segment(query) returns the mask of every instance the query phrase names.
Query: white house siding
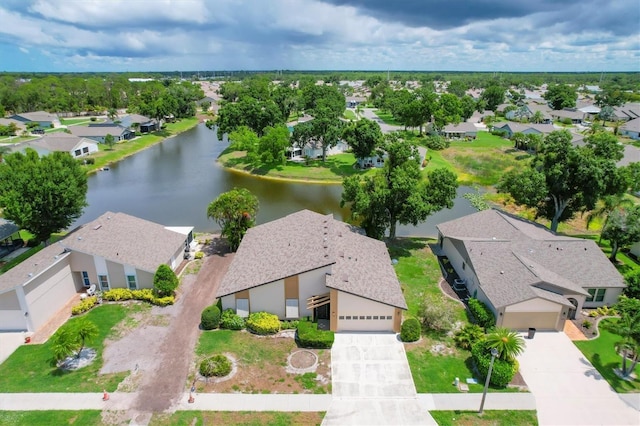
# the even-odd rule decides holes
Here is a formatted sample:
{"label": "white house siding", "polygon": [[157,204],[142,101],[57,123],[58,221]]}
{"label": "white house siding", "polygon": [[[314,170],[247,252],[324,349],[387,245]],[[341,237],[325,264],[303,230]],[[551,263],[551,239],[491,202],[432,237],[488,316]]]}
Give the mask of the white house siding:
{"label": "white house siding", "polygon": [[16,331],[27,330],[27,322],[22,310],[15,290],[11,290],[0,295],[0,331]]}
{"label": "white house siding", "polygon": [[249,289],[249,300],[250,312],[252,313],[264,311],[277,315],[279,319],[284,319],[286,317],[285,308],[285,303],[284,280],[279,280],[274,282]]}
{"label": "white house siding", "polygon": [[367,299],[347,293],[338,291],[338,318],[337,331],[393,331],[395,311],[394,307]]}
{"label": "white house siding", "polygon": [[127,284],[124,269],[124,265],[110,261],[106,261],[106,263],[109,279],[110,288],[127,288]]}
{"label": "white house siding", "polygon": [[184,259],[184,255],[186,246],[186,239],[187,237],[185,235],[185,241],[178,247],[176,251],[169,261],[169,265],[171,269],[175,271]]}
{"label": "white house siding", "polygon": [[236,295],[232,294],[230,295],[224,296],[221,298],[221,302],[223,311],[227,309],[232,309],[235,313],[236,307],[235,296]]}
{"label": "white house siding", "polygon": [[303,273],[298,275],[299,283],[299,313],[300,317],[312,316],[314,311],[307,309],[307,299],[313,296],[329,293],[329,289],[325,286],[326,280],[326,274],[331,271],[331,266],[327,266],[322,268],[317,269]]}
{"label": "white house siding", "polygon": [[538,298],[529,300],[508,306],[502,311],[497,320],[497,325],[517,330],[522,330],[530,328],[535,328],[539,330],[562,330],[569,308],[553,302]]}
{"label": "white house siding", "polygon": [[[606,305],[611,306],[617,303],[619,297],[622,293],[623,288],[606,288],[605,295],[603,301],[599,302],[589,302],[585,301],[583,305],[584,308],[595,308],[600,307]],[[590,288],[585,288],[586,292]]]}
{"label": "white house siding", "polygon": [[68,255],[50,268],[34,279],[24,287],[30,320],[34,331],[38,329],[43,325],[75,295],[77,290],[73,278]]}
{"label": "white house siding", "polygon": [[152,273],[138,269],[136,269],[137,284],[138,288],[138,289],[149,288],[153,288],[153,282],[154,274],[156,273]]}

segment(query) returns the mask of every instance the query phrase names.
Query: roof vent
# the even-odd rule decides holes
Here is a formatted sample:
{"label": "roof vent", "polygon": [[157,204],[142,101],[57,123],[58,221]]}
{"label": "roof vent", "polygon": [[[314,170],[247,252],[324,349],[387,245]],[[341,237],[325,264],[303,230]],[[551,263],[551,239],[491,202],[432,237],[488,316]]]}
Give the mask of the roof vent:
{"label": "roof vent", "polygon": [[97,230],[101,228],[103,226],[100,224],[96,226],[92,229],[94,230]]}
{"label": "roof vent", "polygon": [[501,269],[500,274],[504,274],[504,270],[503,272]]}
{"label": "roof vent", "polygon": [[33,277],[33,273],[29,273],[28,276],[29,277]]}
{"label": "roof vent", "polygon": [[349,281],[348,277],[349,276],[345,274],[345,275],[342,276],[342,280],[343,282],[347,282]]}
{"label": "roof vent", "polygon": [[339,255],[340,258],[344,258],[344,253],[343,251],[339,251],[338,255]]}
{"label": "roof vent", "polygon": [[80,236],[79,235],[77,239],[79,240],[82,240],[82,237]]}

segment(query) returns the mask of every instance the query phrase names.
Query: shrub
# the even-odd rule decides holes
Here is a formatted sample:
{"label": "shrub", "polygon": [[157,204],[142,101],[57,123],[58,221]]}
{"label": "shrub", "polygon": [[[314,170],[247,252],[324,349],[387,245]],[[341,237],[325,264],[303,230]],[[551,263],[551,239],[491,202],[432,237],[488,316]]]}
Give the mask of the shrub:
{"label": "shrub", "polygon": [[570,118],[566,117],[564,117],[559,120],[562,124],[566,125],[570,125],[573,124],[572,120]]}
{"label": "shrub", "polygon": [[92,116],[91,118],[90,116],[90,121],[94,122],[98,119],[97,118]]}
{"label": "shrub", "polygon": [[435,135],[425,137],[425,144],[427,148],[435,150],[442,150],[447,148],[450,146],[450,142],[442,136]]}
{"label": "shrub", "polygon": [[242,330],[245,326],[245,322],[243,318],[239,316],[231,309],[227,309],[223,311],[221,318],[220,328],[224,329],[235,330]]}
{"label": "shrub", "polygon": [[281,327],[280,325],[281,330],[285,330],[296,329],[298,325],[299,321],[295,320],[290,320],[286,321],[281,321]]}
{"label": "shrub", "polygon": [[602,316],[613,316],[617,315],[617,311],[613,308],[609,308],[608,306],[602,306],[598,308],[597,309],[597,313]]}
{"label": "shrub", "polygon": [[466,325],[454,335],[454,340],[457,346],[463,349],[469,350],[476,343],[484,338],[484,332],[482,328],[476,324],[470,324]]}
{"label": "shrub", "polygon": [[334,341],[334,333],[327,330],[318,330],[317,323],[313,323],[309,321],[299,321],[296,334],[296,339],[300,347],[307,348],[331,348]]}
{"label": "shrub", "polygon": [[400,337],[401,341],[406,342],[414,342],[419,340],[421,335],[421,329],[420,322],[415,318],[409,318],[402,323]]}
{"label": "shrub", "polygon": [[582,323],[582,326],[586,329],[587,329],[591,328],[592,324],[590,321],[585,319]]}
{"label": "shrub", "polygon": [[202,376],[207,377],[213,377],[211,376],[222,377],[228,375],[231,371],[232,367],[231,363],[227,357],[223,355],[219,354],[205,359],[200,363],[199,371]]}
{"label": "shrub", "polygon": [[194,258],[197,259],[202,259],[204,257],[204,253],[201,251],[197,251],[195,254]]}
{"label": "shrub", "polygon": [[488,308],[486,304],[474,298],[470,298],[468,302],[468,306],[472,316],[477,324],[485,329],[485,330],[494,326],[495,324],[495,318],[493,312]]}
{"label": "shrub", "polygon": [[589,313],[589,317],[596,318],[594,317],[598,317],[599,314],[597,310],[593,310]]}
{"label": "shrub", "polygon": [[624,278],[627,284],[626,288],[622,292],[628,297],[640,299],[640,269],[634,269],[624,274]]}
{"label": "shrub", "polygon": [[158,306],[163,307],[174,304],[175,302],[175,297],[173,296],[164,296],[166,297],[156,298],[155,297],[149,302],[151,303]]}
{"label": "shrub", "polygon": [[207,307],[202,311],[201,316],[201,325],[204,330],[211,330],[219,327],[221,316],[220,310],[217,306],[213,305]]}
{"label": "shrub", "polygon": [[280,329],[280,322],[277,315],[264,312],[258,312],[250,314],[246,322],[246,326],[248,330],[256,334],[261,335],[276,334]]}
{"label": "shrub", "polygon": [[95,159],[93,158],[85,158],[84,160],[84,164],[91,165],[95,164]]}
{"label": "shrub", "polygon": [[[519,367],[517,360],[507,361],[496,357],[494,363],[490,383],[498,387],[504,387],[508,385],[517,371]],[[483,381],[486,379],[491,359],[490,348],[485,340],[480,340],[474,345],[472,347],[471,351],[473,360]]]}
{"label": "shrub", "polygon": [[158,268],[154,276],[153,282],[154,286],[153,292],[155,296],[161,298],[167,296],[173,296],[175,290],[178,286],[179,282],[177,277],[174,272],[169,266],[165,264],[161,264]]}
{"label": "shrub", "polygon": [[495,136],[503,137],[503,138],[508,136],[508,132],[504,130],[500,129],[495,129],[490,132],[490,133]]}
{"label": "shrub", "polygon": [[129,300],[134,298],[132,291],[128,289],[122,288],[114,288],[103,292],[103,299],[108,301],[112,301]]}
{"label": "shrub", "polygon": [[418,316],[425,328],[439,332],[448,332],[456,321],[455,315],[450,303],[445,300],[441,295],[426,295],[418,311]]}
{"label": "shrub", "polygon": [[92,308],[97,304],[97,296],[92,296],[86,298],[73,307],[71,311],[73,316],[74,315],[79,315],[85,312],[86,312]]}

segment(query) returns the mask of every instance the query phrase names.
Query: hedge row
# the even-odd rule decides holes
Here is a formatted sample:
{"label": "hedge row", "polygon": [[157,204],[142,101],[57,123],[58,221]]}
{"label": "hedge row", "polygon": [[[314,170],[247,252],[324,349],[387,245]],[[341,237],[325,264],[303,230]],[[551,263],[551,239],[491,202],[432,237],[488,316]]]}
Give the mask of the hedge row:
{"label": "hedge row", "polygon": [[175,296],[158,297],[154,296],[153,291],[149,289],[132,290],[124,288],[116,288],[105,291],[102,296],[104,300],[111,301],[138,300],[142,300],[158,306],[163,306],[172,305],[175,301]]}
{"label": "hedge row", "polygon": [[[491,384],[500,387],[504,387],[508,385],[518,370],[519,366],[517,360],[513,360],[513,362],[503,360],[497,357],[496,356],[494,363],[490,381]],[[473,360],[481,377],[485,380],[486,378],[491,360],[490,348],[485,340],[480,340],[472,346],[471,352]]]}
{"label": "hedge row", "polygon": [[308,321],[299,321],[297,328],[296,338],[300,346],[306,348],[331,348],[334,341],[334,333],[330,331],[318,330],[317,323],[313,323]]}
{"label": "hedge row", "polygon": [[97,298],[96,296],[92,296],[86,298],[79,303],[77,305],[73,306],[71,311],[72,315],[79,315],[85,312],[86,312],[92,308],[97,304]]}
{"label": "hedge row", "polygon": [[248,319],[246,321],[246,326],[247,330],[259,335],[263,335],[274,334],[280,331],[280,322],[277,315],[264,312],[257,312],[249,315]]}
{"label": "hedge row", "polygon": [[469,298],[468,305],[469,309],[477,324],[484,328],[486,330],[494,326],[495,324],[495,317],[492,311],[488,308],[486,304],[474,298]]}

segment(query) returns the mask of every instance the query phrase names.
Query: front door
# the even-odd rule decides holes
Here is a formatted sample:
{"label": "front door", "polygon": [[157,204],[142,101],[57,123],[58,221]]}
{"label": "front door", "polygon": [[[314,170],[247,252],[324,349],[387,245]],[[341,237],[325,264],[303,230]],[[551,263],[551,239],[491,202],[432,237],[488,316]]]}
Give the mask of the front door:
{"label": "front door", "polygon": [[330,318],[330,304],[328,303],[319,307],[315,308],[314,316],[315,320],[329,320]]}

